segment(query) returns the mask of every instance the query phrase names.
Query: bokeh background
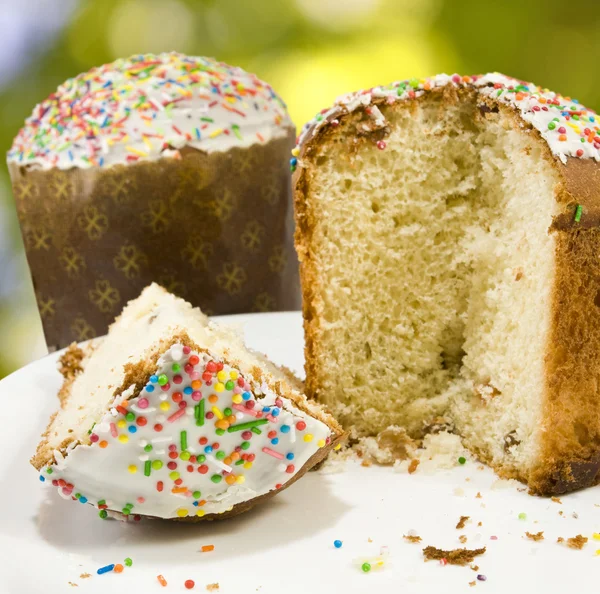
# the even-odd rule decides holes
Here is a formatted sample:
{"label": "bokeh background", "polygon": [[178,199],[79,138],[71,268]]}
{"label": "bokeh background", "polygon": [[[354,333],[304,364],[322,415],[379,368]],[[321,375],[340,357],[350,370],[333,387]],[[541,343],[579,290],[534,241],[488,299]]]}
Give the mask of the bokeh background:
{"label": "bokeh background", "polygon": [[[600,86],[596,66],[600,61],[600,0],[582,0],[569,4],[560,0],[318,0],[0,0],[0,152],[5,153],[31,109],[66,79],[99,64],[136,53],[174,50],[197,55],[209,55],[252,71],[272,84],[288,103],[291,115],[298,127],[342,93],[406,78],[421,77],[441,72],[470,74],[496,70],[563,92],[594,108],[600,107]],[[45,346],[5,166],[0,169],[0,378],[45,353]]]}

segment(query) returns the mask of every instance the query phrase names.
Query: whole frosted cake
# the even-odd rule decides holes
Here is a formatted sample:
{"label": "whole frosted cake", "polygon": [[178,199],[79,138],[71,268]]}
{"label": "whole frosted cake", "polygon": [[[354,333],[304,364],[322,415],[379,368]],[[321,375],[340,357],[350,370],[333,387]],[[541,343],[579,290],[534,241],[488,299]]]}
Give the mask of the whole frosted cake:
{"label": "whole frosted cake", "polygon": [[241,69],[207,58],[168,53],[157,55],[137,55],[95,68],[67,81],[34,109],[8,152],[8,164],[26,249],[48,345],[53,348],[103,334],[116,314],[150,282],[157,281],[211,314],[294,309],[300,304],[296,257],[293,249],[291,191],[288,159],[295,132],[284,103],[268,84]]}
{"label": "whole frosted cake", "polygon": [[306,400],[300,383],[288,372],[278,368],[261,355],[247,349],[234,331],[210,323],[200,311],[155,284],[127,305],[106,336],[83,350],[73,345],[61,359],[65,381],[60,394],[61,408],[53,417],[32,461],[43,483],[53,485],[62,497],[98,507],[101,517],[113,516],[136,519],[146,516],[168,519],[200,520],[227,517],[242,512],[286,488],[327,455],[343,436],[335,420],[319,406]]}
{"label": "whole frosted cake", "polygon": [[303,289],[308,394],[328,404],[354,436],[378,436],[390,426],[403,428],[414,439],[443,427],[460,433],[469,448],[503,475],[526,481],[534,493],[563,493],[598,482],[600,467],[600,227],[600,130],[595,113],[569,97],[499,74],[478,76],[442,76],[404,81],[343,96],[304,127],[293,158],[297,235]]}

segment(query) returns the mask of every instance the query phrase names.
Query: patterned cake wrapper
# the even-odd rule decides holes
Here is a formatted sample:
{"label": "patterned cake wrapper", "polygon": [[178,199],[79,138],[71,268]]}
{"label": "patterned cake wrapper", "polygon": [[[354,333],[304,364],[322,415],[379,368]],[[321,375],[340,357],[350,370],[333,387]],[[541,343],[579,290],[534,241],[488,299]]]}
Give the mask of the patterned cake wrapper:
{"label": "patterned cake wrapper", "polygon": [[206,153],[187,147],[181,150],[181,159],[165,158],[103,168],[42,169],[8,164],[26,252],[48,348],[52,351],[72,343],[103,335],[123,306],[153,280],[210,315],[299,309],[300,299],[297,257],[293,245],[293,220],[289,158],[294,135],[220,153]]}

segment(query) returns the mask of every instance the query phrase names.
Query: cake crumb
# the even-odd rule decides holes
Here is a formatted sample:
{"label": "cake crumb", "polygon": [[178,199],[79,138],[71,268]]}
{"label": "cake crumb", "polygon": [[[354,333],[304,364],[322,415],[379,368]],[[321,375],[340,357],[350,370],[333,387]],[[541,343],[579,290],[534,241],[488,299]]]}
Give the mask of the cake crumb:
{"label": "cake crumb", "polygon": [[413,458],[410,463],[408,468],[408,472],[409,474],[413,474],[417,469],[420,463],[420,459]]}
{"label": "cake crumb", "polygon": [[72,587],[78,587],[78,584],[74,583],[69,581],[68,584]]}
{"label": "cake crumb", "polygon": [[478,491],[475,497],[476,498],[481,499],[482,497],[481,493],[479,492]]}
{"label": "cake crumb", "polygon": [[478,571],[479,570],[479,566],[477,565],[472,565],[471,564],[470,569],[474,571]]}
{"label": "cake crumb", "polygon": [[81,579],[86,579],[92,577],[91,574],[87,573],[82,573],[80,576]]}
{"label": "cake crumb", "polygon": [[[574,537],[567,538],[566,543],[568,547],[574,549],[579,550],[583,549],[584,545],[588,542],[588,538],[583,536],[579,534]],[[557,543],[562,543],[566,541],[562,536],[557,539]]]}
{"label": "cake crumb", "polygon": [[361,466],[366,467],[370,467],[372,464],[369,460],[363,459],[361,463]]}
{"label": "cake crumb", "polygon": [[558,514],[562,516],[563,514],[563,510],[559,510]]}
{"label": "cake crumb", "polygon": [[469,581],[469,586],[471,587],[475,587],[476,585],[476,581],[471,581],[470,583]]}
{"label": "cake crumb", "polygon": [[59,361],[59,371],[66,380],[72,379],[81,372],[84,371],[81,362],[84,357],[84,352],[76,343],[72,343],[60,358]]}
{"label": "cake crumb", "polygon": [[359,457],[358,453],[354,448],[348,447],[344,447],[339,450],[331,452],[319,468],[319,471],[323,474],[337,474],[345,471],[348,461],[358,461]]}
{"label": "cake crumb", "polygon": [[527,538],[534,541],[539,541],[544,540],[543,531],[534,534],[527,531],[526,534],[525,532]]}
{"label": "cake crumb", "polygon": [[211,584],[207,584],[206,589],[207,591],[211,592],[219,590],[219,583],[213,583]]}
{"label": "cake crumb", "polygon": [[466,565],[472,562],[474,558],[485,553],[486,551],[486,547],[470,550],[465,548],[449,550],[444,550],[431,546],[429,546],[423,549],[424,561],[446,559],[447,563],[453,565]]}
{"label": "cake crumb", "polygon": [[460,535],[459,538],[459,542],[461,542],[463,544],[467,542],[467,539],[466,535]]}
{"label": "cake crumb", "polygon": [[417,543],[421,542],[422,538],[420,536],[416,535],[403,535],[403,538],[409,542],[412,543]]}
{"label": "cake crumb", "polygon": [[478,522],[477,526],[480,527],[482,527],[482,522],[480,522],[482,521]]}
{"label": "cake crumb", "polygon": [[460,516],[460,518],[457,524],[456,525],[456,529],[463,529],[465,526],[466,521],[470,519],[470,517],[468,516]]}
{"label": "cake crumb", "polygon": [[372,538],[368,537],[368,542],[371,543],[373,542]]}
{"label": "cake crumb", "polygon": [[551,497],[551,501],[560,504],[562,504],[562,502],[560,498],[558,497]]}
{"label": "cake crumb", "polygon": [[455,434],[451,434],[446,429],[437,433],[430,433],[426,434],[420,446],[411,451],[407,450],[407,456],[405,460],[399,460],[393,465],[396,472],[408,472],[415,459],[420,462],[418,468],[419,473],[432,474],[442,469],[450,469],[459,465],[458,459],[469,454],[462,445],[460,438]]}
{"label": "cake crumb", "polygon": [[377,459],[378,462],[385,464],[392,464],[398,461],[405,460],[414,457],[418,444],[407,434],[406,429],[398,426],[391,426],[377,434],[376,441],[379,456],[384,459]]}

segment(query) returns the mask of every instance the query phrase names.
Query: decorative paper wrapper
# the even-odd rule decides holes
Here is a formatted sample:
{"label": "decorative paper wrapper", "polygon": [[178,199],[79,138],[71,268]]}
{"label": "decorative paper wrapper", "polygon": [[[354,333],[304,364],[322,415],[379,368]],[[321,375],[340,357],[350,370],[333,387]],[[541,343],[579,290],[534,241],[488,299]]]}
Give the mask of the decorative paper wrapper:
{"label": "decorative paper wrapper", "polygon": [[103,334],[127,301],[138,296],[143,287],[154,281],[198,306],[208,315],[298,309],[300,300],[297,260],[293,245],[293,219],[288,155],[293,144],[292,133],[286,137],[265,144],[208,154],[189,148],[182,149],[182,159],[167,158],[105,168],[44,170],[9,164],[15,199],[47,345],[52,350]]}

